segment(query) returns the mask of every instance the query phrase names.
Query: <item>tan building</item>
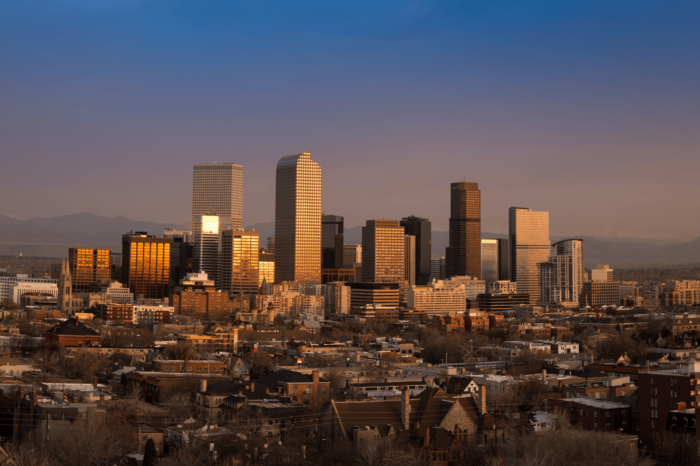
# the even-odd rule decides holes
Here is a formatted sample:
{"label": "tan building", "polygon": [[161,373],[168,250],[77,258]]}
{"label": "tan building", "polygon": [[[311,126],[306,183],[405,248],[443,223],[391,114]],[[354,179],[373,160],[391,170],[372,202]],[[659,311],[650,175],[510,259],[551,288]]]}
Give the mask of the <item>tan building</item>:
{"label": "tan building", "polygon": [[531,305],[541,301],[541,269],[540,264],[547,262],[550,254],[549,225],[549,213],[533,211],[527,208],[510,207],[509,212],[509,230],[510,264],[509,268],[511,276],[510,281],[517,282],[517,290],[519,294],[528,294]]}
{"label": "tan building", "polygon": [[658,305],[661,306],[686,305],[695,305],[700,304],[700,281],[695,281],[685,280],[683,281],[675,281],[665,284],[661,290],[656,294],[659,301]]}
{"label": "tan building", "polygon": [[409,289],[407,306],[418,311],[423,311],[430,315],[454,315],[458,313],[464,313],[466,309],[467,298],[464,284],[456,280],[433,280],[428,286],[414,286]]}
{"label": "tan building", "polygon": [[212,215],[229,217],[231,228],[236,229],[242,228],[243,166],[229,163],[197,164],[193,166],[192,223],[192,231],[194,231],[195,215]]}
{"label": "tan building", "polygon": [[319,164],[311,159],[310,151],[281,158],[277,165],[276,180],[275,248],[275,282],[294,281],[306,283],[321,283],[322,173]]}
{"label": "tan building", "polygon": [[259,231],[228,230],[221,233],[220,271],[220,288],[232,294],[257,294],[259,287]]}
{"label": "tan building", "polygon": [[404,250],[405,246],[404,229],[397,220],[368,220],[362,230],[362,281],[369,283],[396,283],[401,284],[405,283],[404,264]]}
{"label": "tan building", "polygon": [[274,254],[265,249],[260,249],[259,256],[259,265],[258,280],[259,286],[262,286],[264,280],[268,284],[273,284],[275,277],[275,261]]}
{"label": "tan building", "polygon": [[106,249],[70,248],[68,256],[70,272],[72,277],[72,291],[75,293],[85,293],[93,291],[92,285],[99,281],[104,281],[108,282],[111,278],[111,268],[112,254],[111,250]]}
{"label": "tan building", "polygon": [[175,314],[193,316],[209,319],[217,319],[225,316],[235,309],[236,304],[235,300],[231,300],[227,291],[217,291],[212,280],[208,280],[206,273],[193,273],[187,275],[175,289],[171,299]]}
{"label": "tan building", "polygon": [[584,306],[596,307],[601,306],[618,306],[620,301],[619,292],[619,281],[611,280],[607,281],[598,281],[584,282],[582,290],[579,300],[579,305],[583,307]]}

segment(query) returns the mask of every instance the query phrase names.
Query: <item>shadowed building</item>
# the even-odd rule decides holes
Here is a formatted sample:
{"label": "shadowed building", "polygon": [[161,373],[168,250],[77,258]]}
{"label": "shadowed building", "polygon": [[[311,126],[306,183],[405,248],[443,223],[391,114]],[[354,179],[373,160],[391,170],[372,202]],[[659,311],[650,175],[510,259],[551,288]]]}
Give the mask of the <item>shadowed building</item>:
{"label": "shadowed building", "polygon": [[209,278],[214,281],[217,287],[221,287],[219,280],[219,268],[220,236],[224,231],[231,230],[230,217],[207,215],[196,215],[194,222],[194,270],[206,272]]}
{"label": "shadowed building", "polygon": [[285,281],[306,283],[308,284],[321,283],[321,255],[322,223],[321,219],[322,187],[322,173],[319,164],[311,159],[311,152],[306,152],[299,154],[282,157],[277,165],[276,178],[275,235],[275,282],[280,283]]}
{"label": "shadowed building", "polygon": [[230,230],[221,232],[220,277],[219,288],[235,295],[241,293],[246,295],[251,294],[257,294],[259,287],[259,241],[260,233],[256,231]]}
{"label": "shadowed building", "polygon": [[431,273],[431,257],[432,253],[431,249],[432,245],[431,240],[431,223],[428,219],[417,217],[412,215],[404,218],[400,221],[400,225],[404,227],[405,235],[410,235],[415,237],[415,283],[419,285],[426,285],[429,281]]}
{"label": "shadowed building", "polygon": [[343,242],[344,219],[342,216],[322,214],[322,269],[339,268],[343,268]]}
{"label": "shadowed building", "polygon": [[451,184],[451,215],[449,221],[449,246],[446,250],[446,277],[459,276],[469,276],[481,279],[481,227],[480,214],[481,206],[480,191],[477,183],[458,182]]}

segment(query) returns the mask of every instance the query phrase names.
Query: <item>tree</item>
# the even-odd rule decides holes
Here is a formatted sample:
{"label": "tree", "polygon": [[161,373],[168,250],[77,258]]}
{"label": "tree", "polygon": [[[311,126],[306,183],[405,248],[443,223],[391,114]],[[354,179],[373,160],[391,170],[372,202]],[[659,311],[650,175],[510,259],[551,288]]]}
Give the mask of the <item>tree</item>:
{"label": "tree", "polygon": [[146,443],[143,461],[143,466],[153,466],[156,464],[157,456],[156,448],[153,439],[149,438]]}
{"label": "tree", "polygon": [[14,310],[18,308],[17,304],[10,298],[5,298],[2,302],[3,307],[7,310]]}

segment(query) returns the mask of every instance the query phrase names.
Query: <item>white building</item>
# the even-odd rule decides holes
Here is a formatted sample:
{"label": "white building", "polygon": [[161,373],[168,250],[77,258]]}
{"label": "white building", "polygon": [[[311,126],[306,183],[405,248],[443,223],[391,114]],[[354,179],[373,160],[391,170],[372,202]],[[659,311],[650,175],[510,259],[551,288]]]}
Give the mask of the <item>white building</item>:
{"label": "white building", "polygon": [[325,310],[326,314],[334,313],[339,314],[349,314],[351,306],[351,288],[343,282],[328,282],[326,286],[324,298],[325,298]]}
{"label": "white building", "polygon": [[423,311],[430,315],[439,314],[451,314],[462,313],[466,311],[466,304],[467,296],[465,284],[456,279],[463,277],[455,277],[451,280],[433,280],[430,284],[423,286],[414,286],[409,289],[407,305],[409,309],[414,309],[417,311]]}
{"label": "white building", "polygon": [[497,281],[493,283],[489,284],[489,293],[498,295],[503,294],[513,294],[517,293],[517,283],[509,281]]}
{"label": "white building", "polygon": [[111,297],[111,302],[115,304],[133,304],[134,300],[134,295],[130,292],[129,288],[125,287],[120,282],[113,281],[106,287],[101,290],[106,296]]}
{"label": "white building", "polygon": [[571,303],[578,302],[584,279],[583,256],[583,240],[577,239],[570,239],[561,241],[552,245],[553,254],[549,256],[548,262],[541,265],[542,295],[541,300],[545,302],[560,303]]}
{"label": "white building", "polygon": [[19,304],[21,296],[27,294],[48,294],[56,298],[58,294],[58,288],[56,283],[35,283],[22,281],[17,283],[11,287],[10,296],[13,302]]}
{"label": "white building", "polygon": [[523,341],[502,341],[501,346],[508,348],[514,348],[522,350],[526,350],[535,351],[543,353],[551,353],[551,345],[547,342]]}
{"label": "white building", "polygon": [[12,287],[20,283],[33,284],[53,284],[57,287],[58,279],[36,278],[32,278],[27,275],[19,274],[14,277],[0,277],[0,301],[8,298],[12,298]]}

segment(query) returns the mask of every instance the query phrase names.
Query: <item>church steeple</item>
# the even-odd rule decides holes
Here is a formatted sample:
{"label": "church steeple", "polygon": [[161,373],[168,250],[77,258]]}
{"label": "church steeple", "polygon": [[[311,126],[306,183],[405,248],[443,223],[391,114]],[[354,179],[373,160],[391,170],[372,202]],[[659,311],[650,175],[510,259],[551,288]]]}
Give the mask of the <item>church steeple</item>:
{"label": "church steeple", "polygon": [[72,313],[72,279],[68,260],[64,259],[62,261],[62,266],[58,284],[58,304],[61,310],[67,314]]}

